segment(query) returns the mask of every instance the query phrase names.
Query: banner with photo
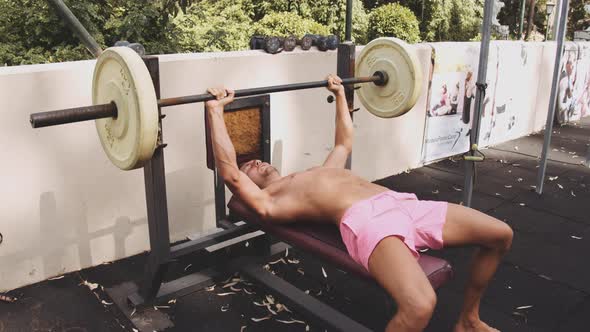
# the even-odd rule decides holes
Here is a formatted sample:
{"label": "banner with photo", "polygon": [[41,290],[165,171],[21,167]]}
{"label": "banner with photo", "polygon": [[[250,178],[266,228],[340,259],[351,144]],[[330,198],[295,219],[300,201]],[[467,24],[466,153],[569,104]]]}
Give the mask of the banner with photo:
{"label": "banner with photo", "polygon": [[590,100],[590,49],[588,43],[567,42],[564,46],[564,52],[561,60],[556,107],[556,114],[555,119],[560,124],[564,124],[571,121],[576,121],[589,114]]}
{"label": "banner with photo", "polygon": [[435,160],[466,152],[469,148],[469,130],[475,102],[476,80],[479,56],[479,43],[437,43],[431,45],[433,49],[433,64],[430,76],[430,86],[426,114],[426,124],[422,156],[422,161],[426,163]]}
{"label": "banner with photo", "polygon": [[490,57],[488,64],[488,85],[480,122],[480,129],[478,145],[482,147],[493,145],[526,135],[530,132],[530,124],[532,120],[528,118],[529,110],[535,105],[536,92],[538,85],[537,79],[534,73],[537,62],[530,58],[534,52],[530,44],[522,42],[493,41],[490,46],[490,53],[496,55]]}

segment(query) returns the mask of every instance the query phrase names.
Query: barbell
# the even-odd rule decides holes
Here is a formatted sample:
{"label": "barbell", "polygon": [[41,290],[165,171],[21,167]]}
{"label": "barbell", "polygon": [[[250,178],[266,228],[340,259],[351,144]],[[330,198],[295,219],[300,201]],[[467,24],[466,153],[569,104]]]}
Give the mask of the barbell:
{"label": "barbell", "polygon": [[[158,107],[163,107],[208,101],[216,98],[210,94],[203,94],[161,99],[157,99],[151,77],[141,57],[129,47],[111,47],[104,51],[97,60],[93,75],[92,98],[94,105],[46,112],[34,113],[30,115],[30,122],[33,128],[37,128],[96,119],[96,127],[103,149],[113,164],[125,171],[141,167],[151,158],[157,146],[159,126],[159,116]],[[421,72],[417,58],[411,46],[396,38],[378,38],[367,44],[362,50],[356,62],[356,72],[359,77],[342,79],[344,84],[374,83],[361,85],[356,92],[367,110],[378,117],[389,118],[403,115],[414,106],[421,90]],[[287,91],[324,87],[328,87],[328,80],[236,90],[235,97],[241,97]]]}

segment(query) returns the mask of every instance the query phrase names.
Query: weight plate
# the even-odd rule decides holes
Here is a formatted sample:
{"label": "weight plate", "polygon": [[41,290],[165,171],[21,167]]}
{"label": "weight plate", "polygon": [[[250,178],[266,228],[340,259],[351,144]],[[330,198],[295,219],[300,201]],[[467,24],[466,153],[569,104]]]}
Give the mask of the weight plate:
{"label": "weight plate", "polygon": [[388,80],[382,87],[371,83],[361,85],[357,92],[362,103],[368,111],[379,117],[388,118],[400,116],[408,112],[415,104],[421,92],[422,76],[419,62],[412,46],[396,38],[385,37],[373,40],[364,47],[356,61],[356,77],[372,76],[377,71],[387,72]]}
{"label": "weight plate", "polygon": [[124,170],[129,170],[141,167],[151,158],[156,147],[159,125],[157,99],[150,75],[141,57],[129,47],[112,47],[104,51],[97,60],[93,78],[92,96],[94,104],[116,103],[117,109],[117,118],[96,119],[96,126],[101,143],[105,152],[113,164]]}

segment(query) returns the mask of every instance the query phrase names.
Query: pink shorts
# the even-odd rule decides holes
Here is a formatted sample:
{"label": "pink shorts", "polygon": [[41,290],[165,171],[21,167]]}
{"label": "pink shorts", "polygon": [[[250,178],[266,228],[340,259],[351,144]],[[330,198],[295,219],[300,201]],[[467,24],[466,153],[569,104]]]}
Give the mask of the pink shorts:
{"label": "pink shorts", "polygon": [[340,224],[342,239],[351,257],[358,263],[362,265],[368,270],[368,262],[371,254],[380,241],[389,236],[398,236],[407,246],[417,259],[419,256],[417,249],[429,248],[438,249],[443,247],[442,229],[445,222],[448,203],[433,201],[419,201],[414,194],[402,193],[387,191],[365,200],[360,201],[354,204],[345,212]]}

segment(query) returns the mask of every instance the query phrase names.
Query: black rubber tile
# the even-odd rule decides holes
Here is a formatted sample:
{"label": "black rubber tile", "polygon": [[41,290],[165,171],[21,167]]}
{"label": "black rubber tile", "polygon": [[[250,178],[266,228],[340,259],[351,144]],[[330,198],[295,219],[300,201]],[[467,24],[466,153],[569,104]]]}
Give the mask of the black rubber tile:
{"label": "black rubber tile", "polygon": [[484,301],[504,313],[526,320],[527,325],[536,329],[544,329],[552,330],[560,325],[560,320],[564,317],[580,303],[581,303],[586,295],[585,293],[562,284],[556,283],[529,272],[508,264],[502,264],[495,275],[484,296]]}
{"label": "black rubber tile", "polygon": [[[514,199],[514,203],[523,204],[534,209],[539,209],[551,214],[568,218],[580,222],[585,223],[590,225],[590,218],[588,218],[588,214],[590,207],[588,204],[588,197],[580,190],[578,193],[575,189],[566,187],[558,181],[554,183],[547,185],[542,195],[536,193],[531,191],[521,193],[518,197]],[[565,188],[561,189],[559,185]]]}
{"label": "black rubber tile", "polygon": [[19,289],[10,294],[17,297],[17,301],[9,303],[0,302],[0,331],[131,331],[131,326],[125,318],[112,310],[108,297],[99,288],[92,292],[86,285],[80,285],[82,281],[76,273],[71,273],[58,280],[49,280]]}
{"label": "black rubber tile", "polygon": [[[438,293],[438,302],[434,314],[428,327],[425,331],[430,332],[452,331],[452,329],[455,324],[460,311],[463,299],[462,293],[446,288],[442,288]],[[503,331],[520,331],[524,332],[535,331],[550,331],[546,329],[528,326],[526,321],[521,317],[507,314],[485,301],[481,303],[480,312],[481,319],[489,325]]]}
{"label": "black rubber tile", "polygon": [[589,319],[590,315],[590,296],[587,296],[584,301],[580,303],[574,308],[566,315],[562,317],[557,327],[554,331],[562,332],[577,331],[584,331],[588,330]]}

